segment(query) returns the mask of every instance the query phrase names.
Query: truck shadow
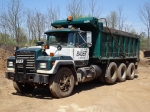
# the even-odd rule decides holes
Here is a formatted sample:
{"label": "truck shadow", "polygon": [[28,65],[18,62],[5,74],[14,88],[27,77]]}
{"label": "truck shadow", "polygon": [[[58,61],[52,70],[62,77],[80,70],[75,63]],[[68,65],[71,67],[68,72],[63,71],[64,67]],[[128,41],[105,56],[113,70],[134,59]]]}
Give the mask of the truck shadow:
{"label": "truck shadow", "polygon": [[101,83],[97,81],[93,81],[91,82],[79,83],[79,85],[74,87],[74,91],[73,91],[72,95],[79,93],[83,91],[85,91],[97,88],[97,87],[106,86],[108,85]]}
{"label": "truck shadow", "polygon": [[28,93],[24,93],[22,94],[23,93],[14,92],[11,94],[15,95],[27,97],[41,99],[46,99],[50,100],[54,98],[51,93],[49,89],[47,88],[42,89],[44,88],[35,88],[32,92]]}
{"label": "truck shadow", "polygon": [[[11,93],[14,95],[27,97],[41,99],[49,99],[47,100],[58,99],[54,97],[53,96],[48,88],[42,89],[44,88],[35,88],[32,92],[28,93],[20,94],[22,93],[15,92]],[[92,89],[103,86],[103,85],[107,85],[106,84],[102,84],[98,82],[93,82],[95,81],[91,82],[81,83],[79,85],[74,87],[73,93],[71,95],[77,94],[83,91],[91,90]]]}
{"label": "truck shadow", "polygon": [[[47,100],[58,99],[54,97],[53,96],[48,88],[42,89],[44,88],[35,88],[32,92],[28,93],[21,94],[17,92],[13,92],[12,94],[15,95],[27,97],[41,99],[49,99]],[[79,85],[74,87],[74,89],[71,95],[79,94],[80,92],[89,90],[94,89],[98,87],[107,86],[113,86],[109,84],[103,83],[99,82],[101,81],[95,80],[91,82],[81,83],[79,83]],[[114,85],[118,83],[126,83],[124,82],[118,82],[114,84],[113,85]],[[137,74],[136,76],[135,74],[135,79],[138,78]]]}

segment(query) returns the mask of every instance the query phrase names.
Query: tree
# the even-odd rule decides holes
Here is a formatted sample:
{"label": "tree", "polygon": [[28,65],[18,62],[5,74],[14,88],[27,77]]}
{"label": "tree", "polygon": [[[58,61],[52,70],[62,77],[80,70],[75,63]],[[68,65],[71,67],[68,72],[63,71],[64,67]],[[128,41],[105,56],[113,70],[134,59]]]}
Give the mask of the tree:
{"label": "tree", "polygon": [[83,3],[83,0],[71,0],[67,2],[66,7],[67,15],[70,15],[74,17],[75,18],[77,18],[83,16],[84,14],[85,7]]}
{"label": "tree", "polygon": [[20,27],[18,30],[19,32],[19,40],[18,40],[20,43],[20,47],[24,46],[27,41],[27,37],[25,33],[25,29]]}
{"label": "tree", "polygon": [[97,4],[97,0],[89,0],[89,8],[88,8],[90,13],[89,14],[90,16],[100,18],[100,16],[102,12],[102,6],[100,6]]}
{"label": "tree", "polygon": [[110,12],[110,14],[105,18],[107,18],[108,26],[111,28],[116,28],[117,27],[118,17],[117,12],[115,11],[114,11]]}
{"label": "tree", "polygon": [[9,36],[8,34],[10,30],[9,31],[9,27],[7,21],[1,17],[4,17],[5,15],[2,16],[2,13],[0,16],[0,35],[1,41],[2,43],[7,45],[8,44],[8,40]]}
{"label": "tree", "polygon": [[23,18],[23,6],[20,0],[10,0],[6,6],[3,6],[6,8],[3,8],[2,12],[1,10],[0,19],[1,22],[0,23],[1,27],[5,28],[4,29],[5,35],[7,30],[10,31],[9,33],[11,37],[15,38],[15,39],[18,45],[19,43],[20,45],[19,37],[20,39],[20,30],[19,30],[22,24]]}
{"label": "tree", "polygon": [[143,50],[148,50],[148,40],[147,36],[145,32],[143,32],[139,35],[140,39],[140,49]]}
{"label": "tree", "polygon": [[52,2],[49,7],[47,9],[47,28],[50,29],[51,29],[51,24],[50,23],[54,22],[54,21],[59,19],[60,13],[60,7],[58,6],[54,6],[53,7]]}
{"label": "tree", "polygon": [[149,48],[150,46],[150,2],[146,2],[141,6],[139,8],[139,17],[145,26],[146,26],[147,30],[148,37],[149,43]]}
{"label": "tree", "polygon": [[[28,36],[29,40],[34,41],[32,40],[36,40],[36,32],[34,24],[35,24],[34,21],[34,14],[35,16],[34,11],[28,10],[26,13],[27,18],[26,19],[26,24],[28,32]],[[31,41],[31,43],[32,43],[32,42]]]}
{"label": "tree", "polygon": [[40,40],[41,36],[41,35],[45,30],[46,25],[45,22],[46,24],[45,15],[37,11],[36,11],[35,15],[36,13],[34,20],[35,20],[35,24],[37,33],[38,40]]}
{"label": "tree", "polygon": [[0,44],[5,44],[6,46],[9,42],[8,43],[9,35],[5,33],[2,33],[1,31],[0,36]]}
{"label": "tree", "polygon": [[41,39],[41,36],[44,31],[45,31],[46,27],[46,22],[45,15],[36,10],[34,11],[30,11],[29,9],[26,13],[27,17],[26,24],[28,31],[29,38],[33,41],[36,41]]}
{"label": "tree", "polygon": [[119,4],[117,13],[118,17],[118,30],[121,30],[122,31],[124,27],[125,23],[127,17],[124,16],[123,11],[123,7],[124,6],[120,5]]}
{"label": "tree", "polygon": [[132,24],[128,23],[124,23],[124,27],[123,28],[125,32],[132,32],[133,27]]}

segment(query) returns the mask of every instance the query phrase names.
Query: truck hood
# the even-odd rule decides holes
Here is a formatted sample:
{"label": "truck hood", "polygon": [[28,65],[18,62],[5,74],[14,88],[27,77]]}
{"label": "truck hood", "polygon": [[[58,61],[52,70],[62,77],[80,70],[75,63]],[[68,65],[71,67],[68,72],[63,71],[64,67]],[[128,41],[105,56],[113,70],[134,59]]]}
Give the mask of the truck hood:
{"label": "truck hood", "polygon": [[41,46],[34,46],[32,47],[26,47],[18,49],[17,52],[22,52],[27,51],[36,52],[43,49],[41,49]]}
{"label": "truck hood", "polygon": [[27,47],[21,48],[16,51],[16,53],[34,53],[35,54],[35,58],[38,58],[39,56],[43,56],[42,51],[42,50],[41,46],[35,46],[31,47]]}

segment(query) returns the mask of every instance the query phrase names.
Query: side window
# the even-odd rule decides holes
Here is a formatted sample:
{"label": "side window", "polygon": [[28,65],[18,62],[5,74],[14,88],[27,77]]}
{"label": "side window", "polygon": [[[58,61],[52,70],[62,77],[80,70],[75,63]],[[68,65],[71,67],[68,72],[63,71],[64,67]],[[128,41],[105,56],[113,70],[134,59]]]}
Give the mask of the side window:
{"label": "side window", "polygon": [[68,44],[75,44],[73,43],[74,41],[73,42],[74,33],[69,33],[68,36]]}
{"label": "side window", "polygon": [[50,35],[48,39],[48,44],[53,44],[51,43],[56,42],[56,38],[57,37],[53,36]]}
{"label": "side window", "polygon": [[[85,46],[85,41],[87,41],[85,40],[86,34],[85,33],[81,33],[79,34],[79,33],[76,34],[76,46],[84,47]],[[81,37],[82,36],[82,37]],[[83,40],[84,39],[84,40]],[[85,41],[84,41],[85,40]]]}
{"label": "side window", "polygon": [[56,40],[55,36],[51,36],[51,41],[54,41],[52,42],[56,41]]}

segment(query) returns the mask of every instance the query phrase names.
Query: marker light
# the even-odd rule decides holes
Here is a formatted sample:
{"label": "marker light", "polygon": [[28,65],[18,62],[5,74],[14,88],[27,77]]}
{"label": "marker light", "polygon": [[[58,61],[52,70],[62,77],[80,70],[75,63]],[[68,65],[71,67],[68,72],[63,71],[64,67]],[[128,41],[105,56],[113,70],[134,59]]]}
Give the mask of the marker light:
{"label": "marker light", "polygon": [[56,62],[52,62],[52,65],[56,64],[54,63]]}
{"label": "marker light", "polygon": [[74,20],[73,19],[73,17],[72,16],[68,16],[67,20],[70,21]]}
{"label": "marker light", "polygon": [[49,49],[49,45],[45,45],[44,47],[45,49]]}
{"label": "marker light", "polygon": [[50,57],[51,55],[53,58],[54,54],[55,53],[50,53]]}

